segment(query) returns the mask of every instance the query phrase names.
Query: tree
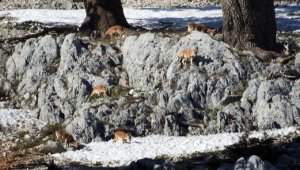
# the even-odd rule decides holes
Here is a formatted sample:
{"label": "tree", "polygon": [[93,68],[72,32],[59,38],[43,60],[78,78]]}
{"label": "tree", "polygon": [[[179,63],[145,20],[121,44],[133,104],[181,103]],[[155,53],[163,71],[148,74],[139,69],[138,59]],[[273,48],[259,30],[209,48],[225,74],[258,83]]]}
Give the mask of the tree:
{"label": "tree", "polygon": [[[256,52],[262,55],[268,56],[270,52],[264,53],[267,51],[276,49],[276,25],[274,5],[274,0],[221,0],[223,15],[223,35],[225,42],[239,49],[263,49]],[[101,32],[103,34],[110,27],[114,25],[120,25],[124,27],[130,27],[124,16],[122,5],[120,0],[84,0],[84,4],[86,13],[86,17],[79,30],[84,30],[88,29],[92,31],[96,30]]]}
{"label": "tree", "polygon": [[124,27],[130,27],[130,26],[125,18],[123,11],[122,5],[120,0],[84,0],[84,4],[86,13],[86,17],[80,28],[80,31],[90,30],[91,31],[99,31],[103,34],[108,28],[114,25],[120,25]]}
{"label": "tree", "polygon": [[253,47],[257,47],[264,50],[269,50],[273,51],[276,47],[276,29],[277,31],[275,16],[274,4],[274,0],[221,0],[222,9],[223,13],[223,33],[224,41],[238,49],[253,49]]}

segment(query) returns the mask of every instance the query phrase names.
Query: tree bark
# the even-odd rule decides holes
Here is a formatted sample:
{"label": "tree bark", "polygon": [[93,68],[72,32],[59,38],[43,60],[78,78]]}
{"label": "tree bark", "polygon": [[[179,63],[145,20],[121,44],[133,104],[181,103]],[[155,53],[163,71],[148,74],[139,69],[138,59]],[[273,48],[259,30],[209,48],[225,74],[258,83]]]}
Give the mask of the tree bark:
{"label": "tree bark", "polygon": [[250,49],[255,46],[264,50],[275,50],[276,46],[276,33],[277,29],[275,17],[274,0],[221,0],[222,9],[223,13],[223,33],[224,41],[238,49]]}
{"label": "tree bark", "polygon": [[124,27],[130,27],[124,15],[122,5],[120,0],[84,0],[84,4],[86,13],[86,17],[80,28],[80,31],[86,31],[84,30],[94,31],[98,31],[102,34],[110,27],[116,25],[120,25]]}

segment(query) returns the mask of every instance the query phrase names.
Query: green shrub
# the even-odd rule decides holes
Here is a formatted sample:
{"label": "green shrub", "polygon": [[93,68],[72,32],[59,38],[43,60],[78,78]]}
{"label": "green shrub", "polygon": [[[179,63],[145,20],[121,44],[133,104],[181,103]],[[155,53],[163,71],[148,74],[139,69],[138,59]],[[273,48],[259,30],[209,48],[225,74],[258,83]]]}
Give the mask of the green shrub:
{"label": "green shrub", "polygon": [[20,138],[24,138],[26,134],[30,134],[29,133],[28,131],[20,131],[18,132],[17,133],[17,137]]}
{"label": "green shrub", "polygon": [[50,140],[55,140],[56,136],[55,138],[55,131],[64,129],[64,127],[60,124],[47,124],[40,132],[40,138],[42,138],[42,139],[48,136]]}
{"label": "green shrub", "polygon": [[128,95],[129,89],[124,87],[118,86],[117,86],[113,88],[111,92],[111,98],[114,100],[119,99],[117,98],[123,97]]}
{"label": "green shrub", "polygon": [[101,167],[103,165],[102,162],[98,161],[95,162],[97,163],[93,164],[98,167]]}
{"label": "green shrub", "polygon": [[168,155],[165,154],[155,157],[155,160],[169,160],[170,158]]}

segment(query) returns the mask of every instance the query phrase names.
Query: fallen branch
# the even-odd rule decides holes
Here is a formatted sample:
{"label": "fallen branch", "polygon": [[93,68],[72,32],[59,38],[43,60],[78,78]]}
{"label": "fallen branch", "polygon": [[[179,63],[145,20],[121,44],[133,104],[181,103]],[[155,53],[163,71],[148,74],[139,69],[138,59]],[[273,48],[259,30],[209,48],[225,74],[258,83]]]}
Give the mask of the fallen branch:
{"label": "fallen branch", "polygon": [[21,36],[23,37],[15,37],[0,39],[0,43],[5,43],[18,42],[22,42],[28,40],[26,39],[35,38],[48,34],[50,32],[62,33],[65,32],[77,32],[78,28],[77,26],[70,25],[66,25],[64,26],[48,27],[42,28],[44,29],[40,32],[32,34]]}

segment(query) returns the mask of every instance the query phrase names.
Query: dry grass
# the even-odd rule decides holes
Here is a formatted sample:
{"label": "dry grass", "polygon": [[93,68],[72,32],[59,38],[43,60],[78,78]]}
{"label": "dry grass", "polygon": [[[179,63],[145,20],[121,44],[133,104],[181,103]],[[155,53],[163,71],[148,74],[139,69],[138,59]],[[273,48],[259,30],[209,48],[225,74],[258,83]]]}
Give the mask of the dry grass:
{"label": "dry grass", "polygon": [[46,165],[44,158],[44,156],[42,156],[38,153],[28,153],[24,154],[17,152],[12,152],[14,153],[9,153],[9,154],[5,156],[3,155],[0,156],[0,169],[32,169],[40,165]]}

